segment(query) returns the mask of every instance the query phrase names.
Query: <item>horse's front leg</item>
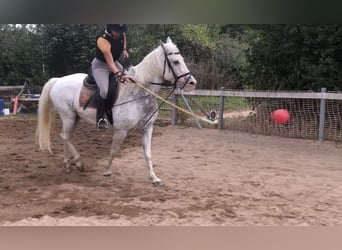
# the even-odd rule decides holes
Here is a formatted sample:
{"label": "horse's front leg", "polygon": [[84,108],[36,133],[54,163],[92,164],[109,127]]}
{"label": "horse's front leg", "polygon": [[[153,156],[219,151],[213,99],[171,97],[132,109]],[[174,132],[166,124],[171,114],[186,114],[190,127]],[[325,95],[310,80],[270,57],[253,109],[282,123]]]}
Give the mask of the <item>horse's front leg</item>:
{"label": "horse's front leg", "polygon": [[147,168],[148,172],[148,176],[151,181],[153,185],[157,186],[162,184],[162,181],[156,175],[154,171],[152,159],[151,149],[151,145],[153,129],[153,125],[151,125],[143,131],[142,141],[146,163]]}
{"label": "horse's front leg", "polygon": [[125,130],[114,130],[113,134],[112,145],[111,147],[109,159],[104,163],[105,171],[103,174],[105,176],[110,176],[113,172],[111,169],[112,160],[116,155],[119,152],[121,145],[127,134],[127,131]]}

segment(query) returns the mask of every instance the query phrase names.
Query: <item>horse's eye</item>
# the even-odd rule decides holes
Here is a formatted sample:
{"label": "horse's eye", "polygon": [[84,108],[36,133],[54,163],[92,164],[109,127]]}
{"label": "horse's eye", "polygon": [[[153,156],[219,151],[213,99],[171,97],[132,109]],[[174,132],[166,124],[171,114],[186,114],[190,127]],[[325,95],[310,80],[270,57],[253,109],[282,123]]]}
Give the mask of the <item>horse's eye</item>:
{"label": "horse's eye", "polygon": [[179,60],[176,60],[172,62],[176,65],[179,65],[180,64]]}

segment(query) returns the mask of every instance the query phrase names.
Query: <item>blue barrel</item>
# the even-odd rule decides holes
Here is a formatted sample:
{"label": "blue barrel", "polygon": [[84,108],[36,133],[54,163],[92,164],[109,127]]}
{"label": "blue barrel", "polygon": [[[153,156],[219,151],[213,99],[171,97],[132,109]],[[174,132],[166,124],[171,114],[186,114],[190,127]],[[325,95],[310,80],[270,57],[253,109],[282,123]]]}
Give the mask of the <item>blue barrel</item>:
{"label": "blue barrel", "polygon": [[4,100],[2,99],[0,99],[0,116],[3,116],[4,114]]}

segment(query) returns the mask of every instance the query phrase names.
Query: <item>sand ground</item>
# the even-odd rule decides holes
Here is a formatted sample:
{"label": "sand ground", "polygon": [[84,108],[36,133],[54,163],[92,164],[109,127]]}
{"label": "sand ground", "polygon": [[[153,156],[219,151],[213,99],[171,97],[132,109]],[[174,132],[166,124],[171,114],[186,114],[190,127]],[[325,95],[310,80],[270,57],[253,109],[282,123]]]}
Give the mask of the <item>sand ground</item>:
{"label": "sand ground", "polygon": [[139,137],[136,133],[128,137],[112,166],[114,173],[111,177],[103,177],[102,159],[108,155],[111,141],[111,131],[98,132],[91,126],[82,121],[73,141],[80,152],[87,169],[82,174],[76,170],[68,174],[63,171],[63,160],[62,141],[59,137],[60,121],[55,124],[52,135],[53,155],[39,150],[35,142],[36,119],[32,118],[24,118],[2,117],[0,123],[0,225],[123,225],[128,226],[161,225],[191,225],[195,226],[228,225],[275,225],[296,226],[319,225],[342,225],[342,145],[331,142],[322,142],[238,133],[225,130],[188,128],[177,126],[160,127],[155,126],[152,151],[156,174],[163,180],[164,186],[156,188],[150,184],[148,178]]}

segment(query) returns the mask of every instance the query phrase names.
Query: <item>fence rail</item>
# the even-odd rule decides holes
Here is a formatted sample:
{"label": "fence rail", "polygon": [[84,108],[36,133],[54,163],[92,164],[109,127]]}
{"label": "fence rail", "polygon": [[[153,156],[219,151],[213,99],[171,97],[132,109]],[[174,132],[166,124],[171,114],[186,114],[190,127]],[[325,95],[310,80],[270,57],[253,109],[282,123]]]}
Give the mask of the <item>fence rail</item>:
{"label": "fence rail", "polygon": [[[206,125],[201,123],[202,126],[207,126],[220,129],[226,129],[251,133],[269,135],[275,135],[287,137],[323,140],[342,141],[342,93],[331,93],[322,88],[321,92],[252,91],[230,90],[194,90],[190,92],[175,91],[174,102],[186,108],[186,102],[191,104],[194,98],[203,107],[196,107],[197,105],[191,105],[191,109],[197,114],[205,110],[209,111],[213,109],[217,111],[219,120],[218,125]],[[271,118],[271,113],[277,108],[284,108],[288,109],[291,115],[290,121],[285,124],[275,124]],[[181,113],[172,108],[172,124],[184,124],[188,125],[199,122]]]}
{"label": "fence rail", "polygon": [[252,91],[230,90],[203,90],[197,89],[199,90],[194,90],[190,92],[185,92],[177,90],[174,94],[189,96],[205,96],[222,97],[220,96],[227,97],[242,97],[265,98],[278,98],[301,99],[317,99],[338,100],[342,100],[342,93],[330,93],[324,92],[324,89],[322,89],[322,92],[288,92],[278,91],[274,92],[270,91]]}

